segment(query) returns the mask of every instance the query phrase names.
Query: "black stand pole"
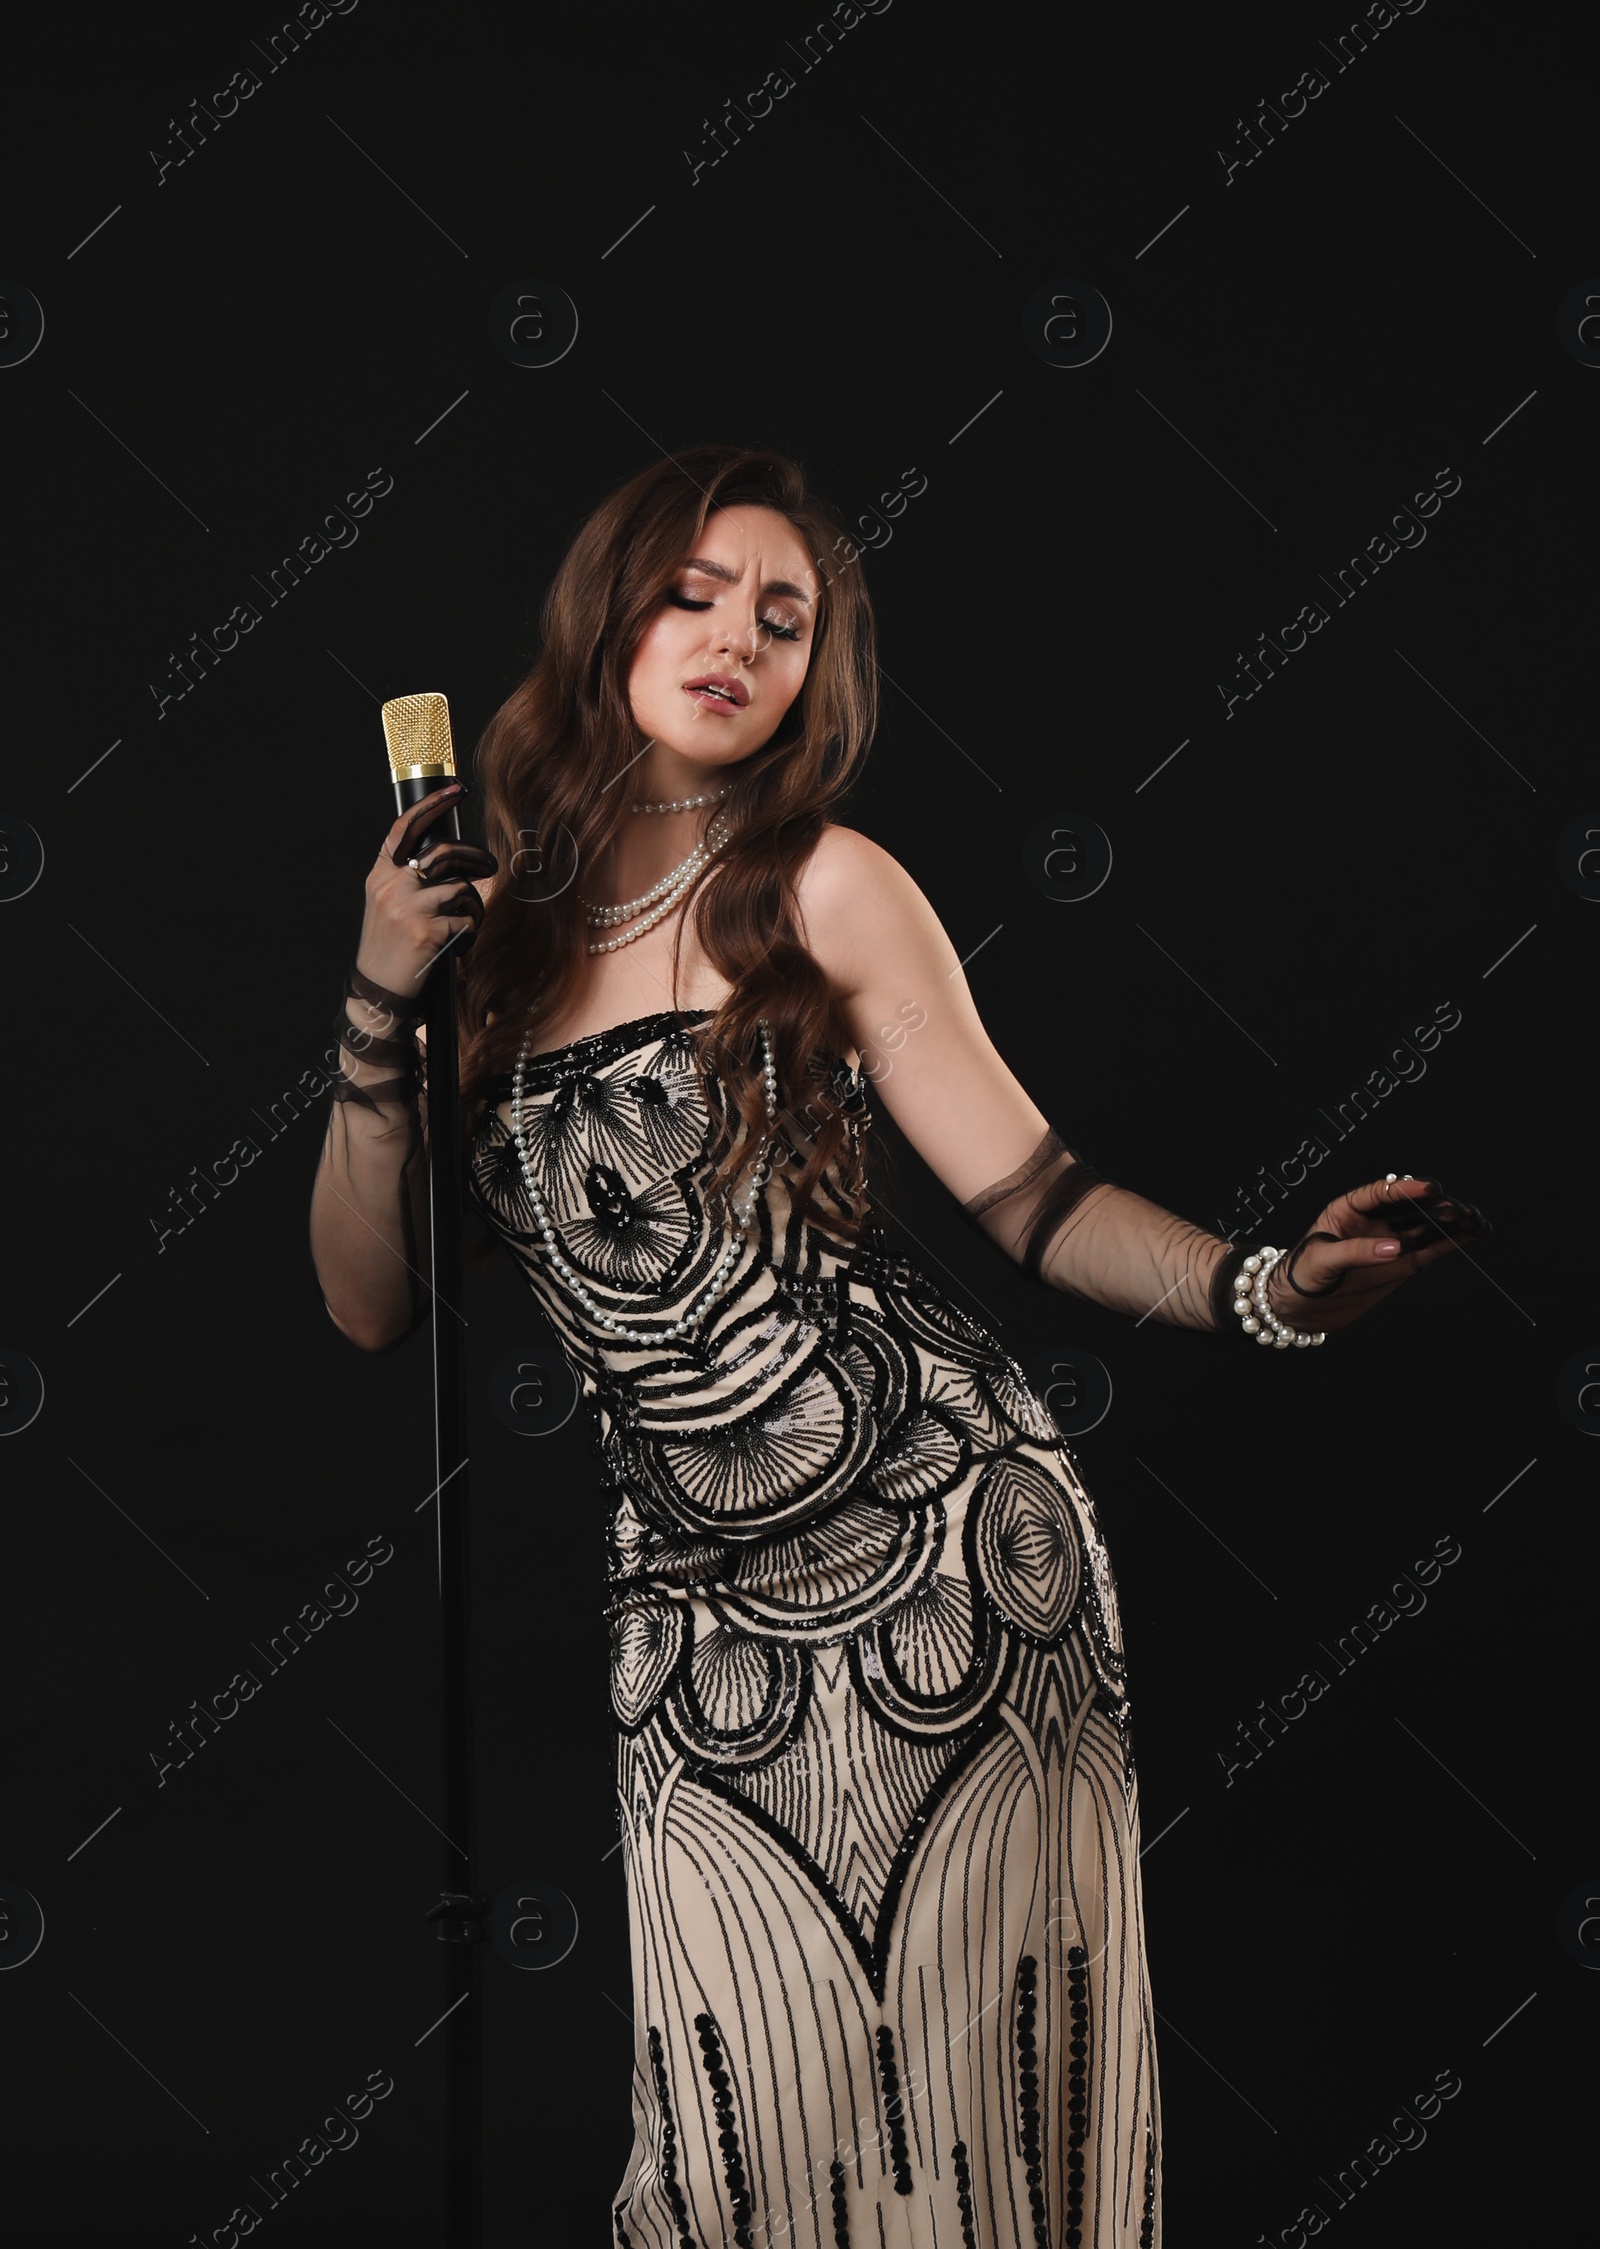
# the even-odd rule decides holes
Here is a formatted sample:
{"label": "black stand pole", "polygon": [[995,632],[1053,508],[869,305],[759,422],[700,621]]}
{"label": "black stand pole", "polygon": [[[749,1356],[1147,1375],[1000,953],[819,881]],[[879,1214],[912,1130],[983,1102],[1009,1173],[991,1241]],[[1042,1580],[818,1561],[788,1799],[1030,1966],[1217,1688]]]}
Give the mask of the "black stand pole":
{"label": "black stand pole", "polygon": [[447,1832],[465,1855],[460,1883],[440,1902],[466,1910],[460,1919],[440,1917],[439,1936],[449,1944],[451,2013],[445,2026],[449,2039],[448,2249],[477,2249],[480,2240],[481,2095],[480,1947],[484,1934],[476,1888],[477,1848],[469,1640],[469,1573],[464,1322],[461,1312],[461,1226],[455,957],[450,955],[431,972],[427,997],[431,1231],[432,1245],[438,1559],[444,1692]]}
{"label": "black stand pole", "polygon": [[[470,1665],[465,1356],[461,1277],[462,1190],[455,954],[447,951],[430,970],[424,992],[429,1163],[438,1571],[443,1679],[446,1831],[456,1850],[458,1886],[442,1892],[428,1914],[448,1948],[447,2249],[478,2249],[481,2237],[481,2031],[479,1949],[485,1939],[485,1901],[477,1892],[477,1844]],[[395,783],[400,810],[430,792],[438,780],[409,779]],[[460,832],[453,809],[431,828],[416,848],[421,851]]]}

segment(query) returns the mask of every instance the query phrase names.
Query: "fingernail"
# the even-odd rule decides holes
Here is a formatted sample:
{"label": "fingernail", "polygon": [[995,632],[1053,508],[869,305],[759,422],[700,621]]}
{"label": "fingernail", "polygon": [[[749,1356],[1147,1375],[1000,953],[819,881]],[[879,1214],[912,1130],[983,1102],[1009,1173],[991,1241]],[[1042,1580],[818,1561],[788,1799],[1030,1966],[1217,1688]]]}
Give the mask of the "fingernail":
{"label": "fingernail", "polygon": [[1385,1239],[1377,1242],[1374,1246],[1374,1255],[1381,1257],[1393,1256],[1399,1253],[1401,1245],[1397,1240]]}

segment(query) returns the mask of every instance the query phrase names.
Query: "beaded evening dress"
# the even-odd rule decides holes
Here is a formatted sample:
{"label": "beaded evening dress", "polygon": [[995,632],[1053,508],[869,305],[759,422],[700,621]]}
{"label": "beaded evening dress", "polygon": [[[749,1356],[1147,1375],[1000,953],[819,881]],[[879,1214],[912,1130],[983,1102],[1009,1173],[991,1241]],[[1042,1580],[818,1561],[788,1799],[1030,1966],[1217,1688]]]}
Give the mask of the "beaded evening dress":
{"label": "beaded evening dress", "polygon": [[[600,1308],[633,1329],[665,1330],[698,1300],[733,1237],[702,1189],[722,1121],[715,1073],[701,1084],[693,1009],[634,1020],[527,1061],[518,1145],[508,1075],[494,1082],[469,1147],[469,1192],[524,1271],[595,1414],[606,1515],[610,1684],[633,1955],[635,2146],[611,2205],[615,2241],[640,2248],[1129,2249],[1162,2241],[1160,2109],[1141,1906],[1138,1803],[1117,1595],[1094,1507],[1069,1447],[1001,1344],[884,1243],[870,1214],[856,1242],[794,1212],[780,1160],[758,1196],[729,1281],[691,1337],[619,1340],[555,1272],[523,1170],[526,1161],[561,1254]],[[1023,1236],[1006,1218],[1013,1188],[1090,1252],[1096,1203],[1114,1196],[1052,1136],[1023,1169],[969,1208],[1016,1255]],[[1179,1272],[1162,1315],[1209,1327],[1209,1263]],[[821,1058],[858,1139],[871,1120],[864,1089],[840,1059]],[[842,1180],[830,1178],[823,1202],[848,1214]],[[1228,1246],[1171,1221],[1210,1254]]]}

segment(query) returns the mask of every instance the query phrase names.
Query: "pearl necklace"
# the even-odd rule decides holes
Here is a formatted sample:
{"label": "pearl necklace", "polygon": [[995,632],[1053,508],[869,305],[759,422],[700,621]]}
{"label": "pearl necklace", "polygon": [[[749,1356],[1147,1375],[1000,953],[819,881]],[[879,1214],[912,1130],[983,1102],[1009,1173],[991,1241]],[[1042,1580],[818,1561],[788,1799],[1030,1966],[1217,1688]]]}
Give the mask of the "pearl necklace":
{"label": "pearl necklace", "polygon": [[717,848],[727,835],[726,816],[717,812],[708,826],[706,834],[680,862],[638,898],[624,904],[596,905],[584,900],[585,913],[592,927],[609,927],[631,919],[677,886],[691,870],[704,861],[713,836],[718,838]]}
{"label": "pearl necklace", "polygon": [[637,814],[655,814],[679,812],[720,802],[729,792],[732,786],[731,782],[714,792],[693,797],[689,799],[658,803],[633,803],[630,810]]}
{"label": "pearl necklace", "polygon": [[668,1325],[652,1330],[631,1327],[603,1309],[559,1248],[557,1233],[535,1180],[523,1120],[525,1071],[529,1053],[529,1035],[525,1033],[514,1071],[512,1099],[513,1135],[529,1200],[552,1265],[568,1292],[601,1328],[623,1341],[648,1344],[679,1338],[697,1329],[711,1305],[726,1288],[746,1236],[756,1201],[769,1177],[772,1157],[767,1153],[777,1118],[777,1086],[769,1023],[764,1017],[758,1024],[763,1052],[763,1080],[767,1127],[758,1146],[754,1176],[742,1210],[734,1196],[735,1232],[704,1291],[687,1312]]}
{"label": "pearl necklace", "polygon": [[704,837],[683,860],[640,898],[625,904],[600,906],[584,901],[586,919],[591,928],[611,929],[628,920],[636,925],[610,940],[589,943],[585,950],[591,955],[609,952],[636,940],[657,924],[680,903],[713,856],[727,841],[730,833],[724,813],[715,813]]}

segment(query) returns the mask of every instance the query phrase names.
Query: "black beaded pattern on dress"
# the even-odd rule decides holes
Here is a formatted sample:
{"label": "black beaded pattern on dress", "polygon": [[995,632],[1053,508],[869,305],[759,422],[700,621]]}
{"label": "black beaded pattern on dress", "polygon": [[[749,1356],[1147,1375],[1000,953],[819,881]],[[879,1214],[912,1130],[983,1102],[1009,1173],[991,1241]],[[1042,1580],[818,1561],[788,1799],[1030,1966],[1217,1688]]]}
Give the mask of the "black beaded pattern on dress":
{"label": "black beaded pattern on dress", "polygon": [[1033,2029],[1037,2010],[1037,1962],[1030,1954],[1018,1963],[1017,2051],[1020,2121],[1020,2140],[1035,2249],[1051,2249],[1048,2234],[1041,2153],[1038,2051]]}
{"label": "black beaded pattern on dress", "polygon": [[660,2116],[659,2156],[662,2187],[678,2230],[681,2249],[695,2249],[687,2206],[677,2176],[677,2137],[659,2027],[652,2025],[647,2030],[649,2053]]}
{"label": "black beaded pattern on dress", "polygon": [[1082,1945],[1072,1945],[1068,1951],[1069,2033],[1068,2106],[1068,2213],[1067,2249],[1077,2249],[1082,2240],[1081,2224],[1084,2168],[1082,2151],[1087,2132],[1086,2063],[1089,2041],[1089,2028],[1087,1952]]}
{"label": "black beaded pattern on dress", "polygon": [[[636,2024],[635,2147],[615,2203],[619,2241],[743,2243],[777,2234],[808,2249],[892,2239],[924,2249],[1051,2241],[1051,2220],[1094,2249],[1160,2249],[1159,2106],[1139,1882],[1137,1792],[1116,1582],[1078,1461],[1004,1347],[867,1223],[851,1244],[843,1178],[826,1174],[821,1192],[839,1230],[795,1217],[779,1155],[723,1292],[692,1337],[657,1336],[701,1294],[729,1238],[704,1184],[727,1129],[716,1073],[699,1079],[693,1026],[704,1010],[647,1016],[529,1059],[523,1076],[529,1160],[563,1253],[601,1307],[656,1338],[628,1344],[578,1306],[553,1275],[509,1128],[509,1082],[496,1082],[470,1148],[469,1191],[524,1273],[583,1389],[601,1469],[620,1835],[627,1878]],[[855,1134],[872,1123],[864,1089],[839,1059],[821,1058]],[[803,1155],[792,1119],[780,1111],[779,1148]]]}
{"label": "black beaded pattern on dress", "polygon": [[830,2194],[835,2249],[850,2249],[850,2239],[845,2166],[836,2158],[829,2164]]}
{"label": "black beaded pattern on dress", "polygon": [[1156,2146],[1153,2126],[1146,2125],[1146,2158],[1144,2190],[1139,2241],[1141,2249],[1150,2249],[1154,2239],[1156,2184]]}
{"label": "black beaded pattern on dress", "polygon": [[908,2159],[903,2103],[897,2066],[895,2061],[893,2032],[889,2024],[879,2024],[876,2035],[878,2062],[883,2096],[885,2120],[889,2134],[895,2193],[906,2195],[912,2193],[912,2182]]}
{"label": "black beaded pattern on dress", "polygon": [[956,2184],[961,2230],[962,2249],[977,2249],[977,2238],[974,2229],[974,2217],[971,2176],[965,2143],[957,2140],[951,2151]]}
{"label": "black beaded pattern on dress", "polygon": [[702,2013],[695,2018],[706,2076],[712,2092],[712,2104],[718,2127],[716,2138],[721,2152],[733,2223],[732,2239],[737,2249],[753,2249],[750,2227],[751,2208],[748,2185],[742,2161],[730,2080],[723,2065],[724,2053],[712,2016]]}

